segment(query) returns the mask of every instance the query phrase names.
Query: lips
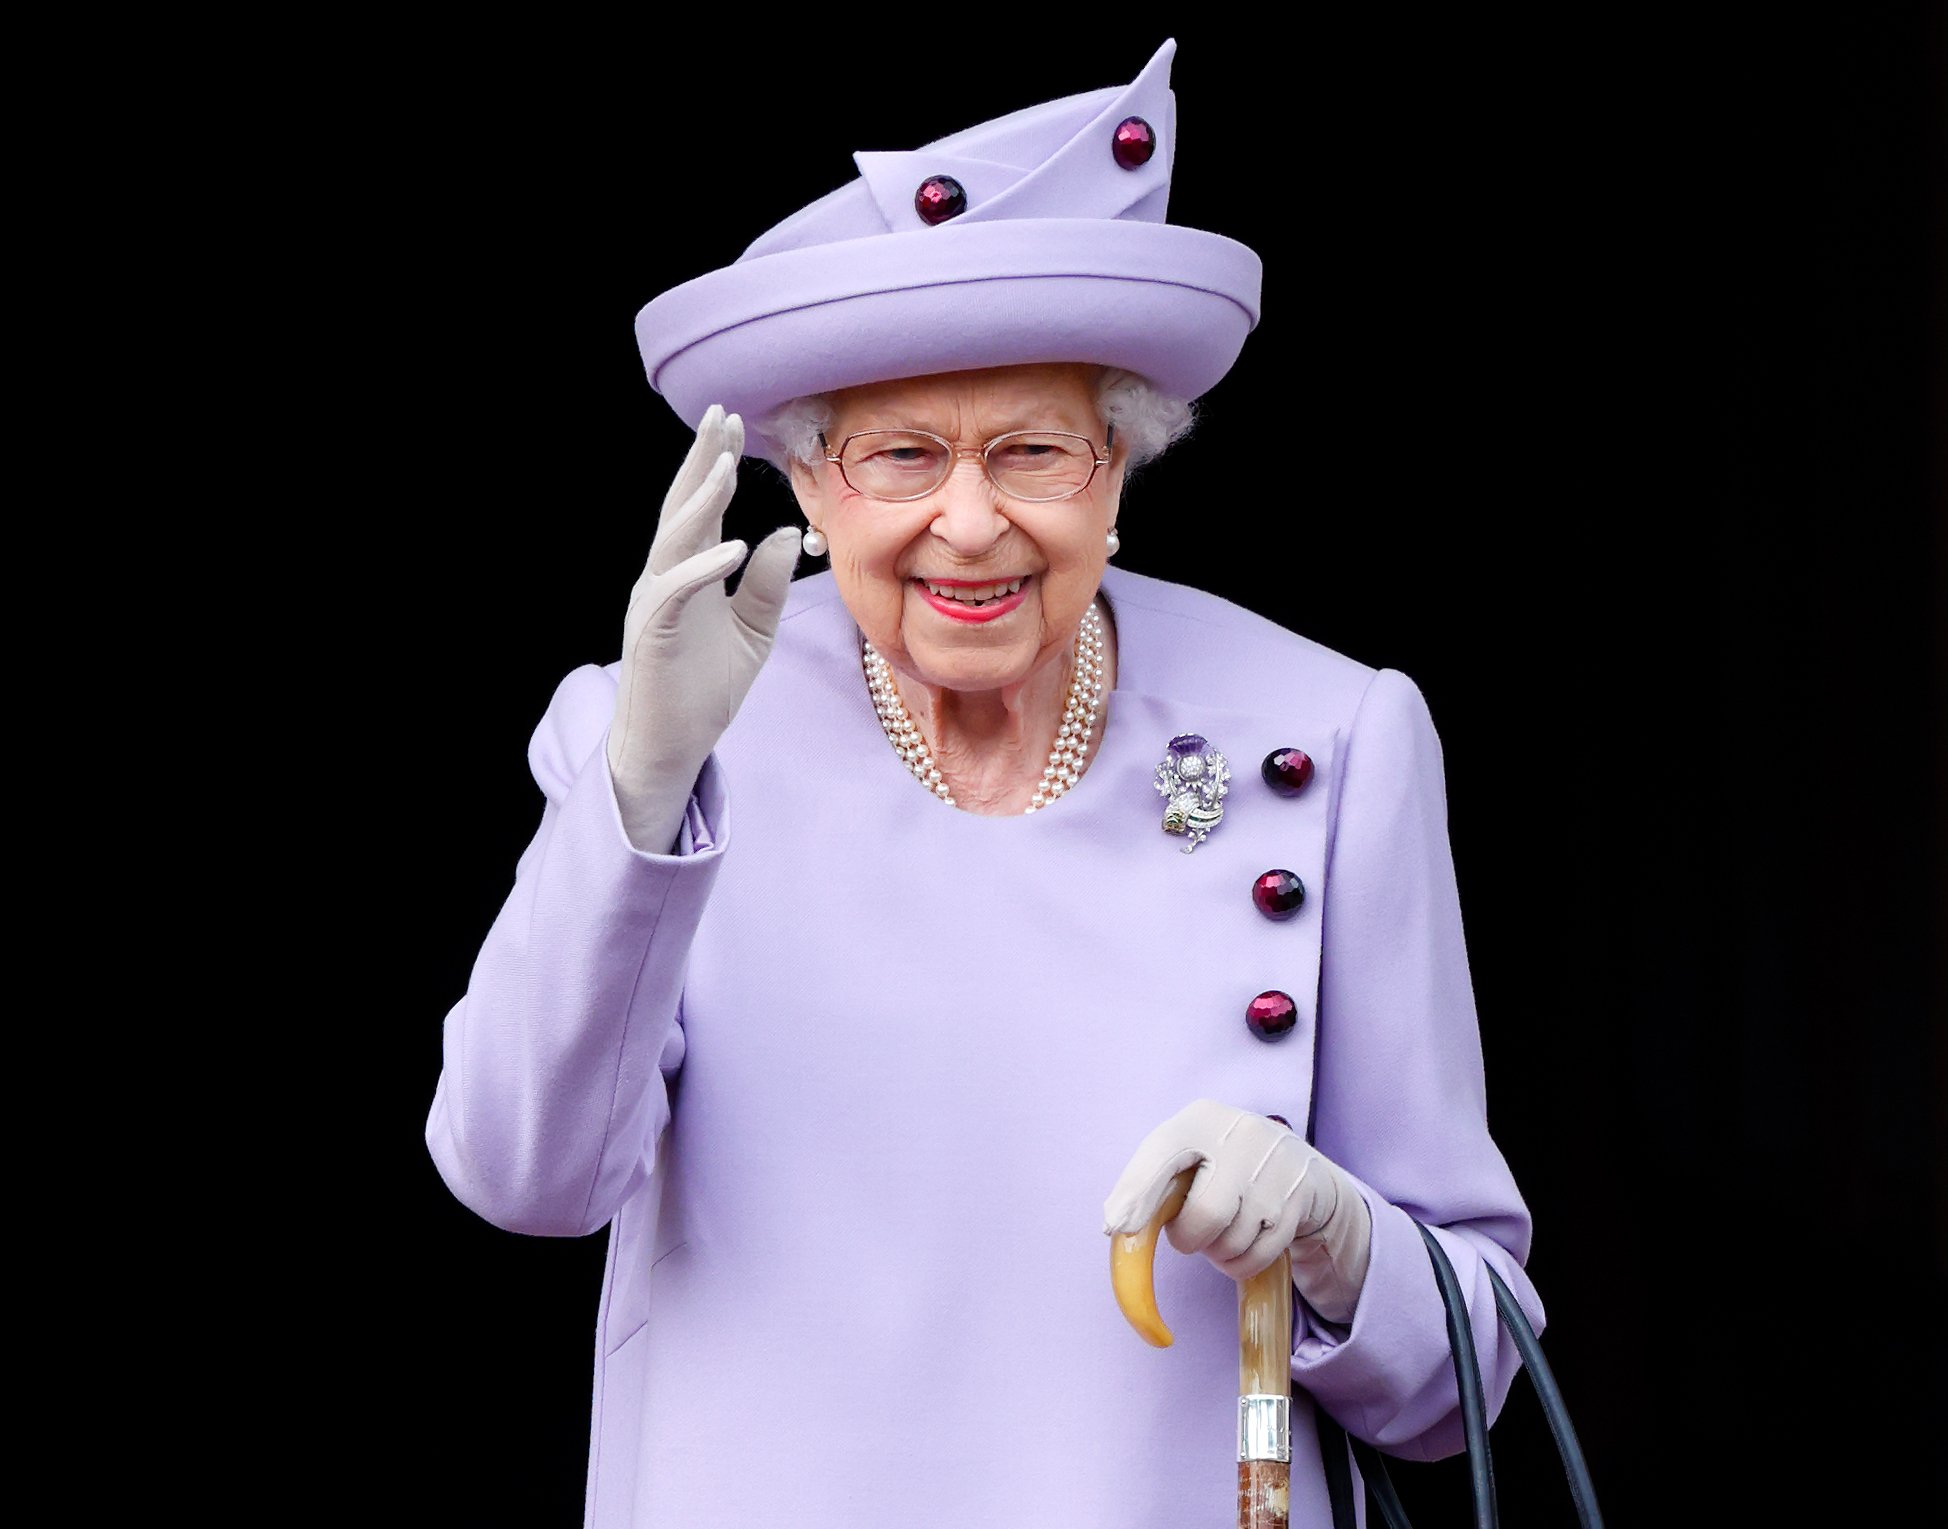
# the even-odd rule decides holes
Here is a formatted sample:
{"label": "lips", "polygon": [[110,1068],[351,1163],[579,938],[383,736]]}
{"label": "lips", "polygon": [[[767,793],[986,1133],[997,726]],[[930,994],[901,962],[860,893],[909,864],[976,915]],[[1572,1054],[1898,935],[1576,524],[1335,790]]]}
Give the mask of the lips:
{"label": "lips", "polygon": [[[1025,599],[1034,575],[1022,575],[1016,588],[1010,591],[1007,586],[1017,583],[1016,579],[979,581],[957,580],[930,580],[916,577],[909,581],[929,607],[950,619],[968,622],[982,622],[996,619],[1019,607]],[[971,597],[974,591],[996,591],[978,603]],[[938,592],[952,589],[956,594]]]}

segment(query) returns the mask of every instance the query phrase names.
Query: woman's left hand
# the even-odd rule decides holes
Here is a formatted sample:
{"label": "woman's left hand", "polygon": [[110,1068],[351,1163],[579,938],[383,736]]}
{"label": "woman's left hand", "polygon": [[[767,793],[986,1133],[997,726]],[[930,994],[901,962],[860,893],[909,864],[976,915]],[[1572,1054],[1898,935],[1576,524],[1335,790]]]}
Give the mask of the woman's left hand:
{"label": "woman's left hand", "polygon": [[1359,1189],[1339,1168],[1279,1121],[1200,1098],[1158,1127],[1141,1143],[1104,1204],[1104,1231],[1110,1235],[1141,1230],[1160,1207],[1174,1176],[1195,1164],[1199,1165],[1183,1207],[1164,1229],[1170,1242],[1181,1253],[1202,1253],[1228,1276],[1242,1283],[1290,1250],[1293,1279],[1311,1306],[1330,1321],[1350,1323],[1365,1276],[1370,1245],[1370,1215]]}

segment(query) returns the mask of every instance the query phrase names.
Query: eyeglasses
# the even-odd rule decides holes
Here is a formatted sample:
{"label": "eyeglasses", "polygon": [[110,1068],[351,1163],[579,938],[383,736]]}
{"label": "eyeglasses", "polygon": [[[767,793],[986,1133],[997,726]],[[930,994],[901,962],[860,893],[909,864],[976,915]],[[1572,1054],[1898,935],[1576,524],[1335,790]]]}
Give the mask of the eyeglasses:
{"label": "eyeglasses", "polygon": [[1074,497],[1090,485],[1098,469],[1109,464],[1114,438],[1113,424],[1101,456],[1089,438],[1068,432],[1016,431],[994,438],[978,449],[958,447],[931,432],[909,429],[874,429],[848,435],[834,452],[822,432],[819,437],[827,461],[838,466],[844,481],[857,493],[880,501],[903,502],[925,497],[942,486],[961,456],[981,456],[988,478],[1001,493],[1022,502],[1052,502]]}

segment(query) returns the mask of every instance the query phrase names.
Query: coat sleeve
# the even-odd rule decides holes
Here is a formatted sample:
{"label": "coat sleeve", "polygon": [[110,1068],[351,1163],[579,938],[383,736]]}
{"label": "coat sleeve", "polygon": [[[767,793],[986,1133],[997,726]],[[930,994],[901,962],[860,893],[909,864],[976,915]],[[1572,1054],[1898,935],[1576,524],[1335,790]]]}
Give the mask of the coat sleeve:
{"label": "coat sleeve", "polygon": [[605,748],[617,688],[614,675],[590,663],[563,678],[530,742],[529,764],[545,800],[539,829],[517,862],[514,885],[484,940],[464,995],[443,1020],[443,1063],[424,1134],[444,1182],[458,1199],[494,1225],[532,1235],[583,1236],[602,1228],[653,1169],[660,1135],[670,1117],[669,1085],[685,1055],[680,1003],[688,952],[730,836],[727,790],[714,754],[700,772],[672,855],[637,851],[623,828]]}
{"label": "coat sleeve", "polygon": [[1351,724],[1331,818],[1324,910],[1313,1127],[1314,1145],[1355,1179],[1371,1210],[1373,1231],[1367,1277],[1349,1329],[1329,1324],[1298,1302],[1292,1375],[1346,1430],[1393,1455],[1432,1460],[1465,1448],[1444,1312],[1428,1253],[1411,1216],[1428,1225],[1449,1253],[1466,1296],[1490,1417],[1500,1413],[1520,1360],[1499,1321],[1486,1266],[1494,1265],[1540,1332],[1544,1310],[1523,1268],[1530,1250],[1531,1216],[1488,1129],[1482,1051],[1450,844],[1442,751],[1424,696],[1408,675],[1381,668],[1370,681]]}

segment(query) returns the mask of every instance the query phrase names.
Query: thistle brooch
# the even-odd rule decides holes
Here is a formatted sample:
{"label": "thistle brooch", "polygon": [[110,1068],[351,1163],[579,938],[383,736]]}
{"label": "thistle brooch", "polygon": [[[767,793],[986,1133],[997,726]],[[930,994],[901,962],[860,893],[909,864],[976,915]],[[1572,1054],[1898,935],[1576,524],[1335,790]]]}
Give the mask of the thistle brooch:
{"label": "thistle brooch", "polygon": [[1186,734],[1170,739],[1164,758],[1156,767],[1154,785],[1166,804],[1161,826],[1166,833],[1189,836],[1183,853],[1191,853],[1221,821],[1230,772],[1225,756],[1200,735]]}

